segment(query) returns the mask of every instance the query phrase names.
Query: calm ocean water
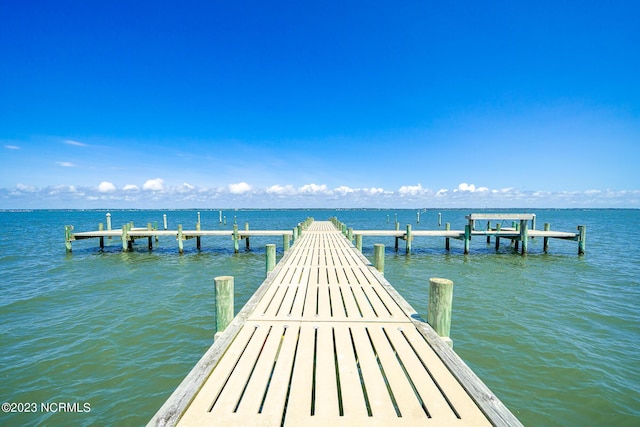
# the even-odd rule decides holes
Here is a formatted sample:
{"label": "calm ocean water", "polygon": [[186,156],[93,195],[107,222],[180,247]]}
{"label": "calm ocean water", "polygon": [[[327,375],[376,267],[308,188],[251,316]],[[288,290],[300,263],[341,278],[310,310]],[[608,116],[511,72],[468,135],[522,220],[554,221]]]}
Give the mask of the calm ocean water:
{"label": "calm ocean water", "polygon": [[[211,344],[214,332],[213,277],[233,274],[236,282],[236,312],[240,309],[264,279],[264,244],[275,242],[282,256],[282,238],[251,238],[252,251],[234,254],[231,239],[219,237],[202,238],[202,251],[196,251],[195,240],[185,241],[185,253],[179,256],[175,239],[162,238],[151,253],[142,239],[131,253],[122,253],[120,239],[109,240],[102,252],[96,240],[74,241],[72,255],[64,251],[64,225],[73,224],[76,231],[89,231],[105,220],[106,211],[42,211],[0,213],[3,232],[0,236],[0,401],[17,403],[13,409],[37,410],[31,413],[0,413],[0,425],[145,425]],[[405,255],[402,241],[399,253],[393,251],[394,239],[364,237],[364,254],[372,260],[374,242],[387,244],[385,276],[426,319],[428,278],[445,277],[455,281],[452,336],[457,353],[526,426],[640,426],[640,210],[527,210],[537,214],[538,229],[548,221],[554,230],[573,231],[579,223],[587,226],[586,256],[577,256],[577,242],[551,240],[549,254],[543,254],[541,238],[529,243],[530,255],[520,256],[506,243],[498,253],[481,239],[471,241],[471,254],[464,256],[461,241],[452,240],[450,253],[445,251],[443,239],[415,238],[412,255]],[[323,221],[334,215],[353,228],[392,229],[395,214],[403,227],[410,222],[415,229],[437,229],[438,214],[455,229],[464,227],[464,215],[481,210],[429,210],[421,212],[420,224],[416,224],[416,210],[250,210],[224,211],[228,225],[219,224],[217,210],[201,210],[203,229],[232,229],[234,215],[242,228],[248,220],[252,229],[290,229],[309,215]],[[187,229],[195,228],[196,211],[111,211],[114,229],[132,220],[138,227],[156,221],[162,226],[162,214],[167,213],[170,229],[181,223]]]}

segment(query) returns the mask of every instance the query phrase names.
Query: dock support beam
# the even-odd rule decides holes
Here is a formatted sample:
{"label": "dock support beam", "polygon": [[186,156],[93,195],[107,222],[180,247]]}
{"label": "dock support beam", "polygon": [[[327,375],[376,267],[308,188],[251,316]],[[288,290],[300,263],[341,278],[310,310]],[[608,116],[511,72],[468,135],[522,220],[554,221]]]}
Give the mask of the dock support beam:
{"label": "dock support beam", "polygon": [[266,272],[267,274],[272,271],[275,267],[276,263],[276,245],[274,244],[267,244],[266,247]]}
{"label": "dock support beam", "polygon": [[362,251],[362,234],[356,234],[355,237],[356,245],[356,249],[358,249],[361,253]]}
{"label": "dock support beam", "polygon": [[430,326],[437,332],[439,336],[443,338],[452,349],[453,346],[452,340],[449,338],[450,332],[452,306],[453,288],[453,283],[451,280],[439,278],[431,278],[429,281],[429,294],[427,320]]}
{"label": "dock support beam", "polygon": [[384,244],[374,244],[374,265],[377,270],[378,271],[383,274],[384,274],[384,264],[385,252],[385,248]]}
{"label": "dock support beam", "polygon": [[221,334],[232,321],[234,317],[234,280],[233,276],[219,276],[214,278],[215,288],[216,310],[216,334],[215,339]]}
{"label": "dock support beam", "polygon": [[583,255],[585,254],[586,234],[586,226],[584,225],[580,225],[577,227],[579,234],[578,239],[578,253],[579,255]]}

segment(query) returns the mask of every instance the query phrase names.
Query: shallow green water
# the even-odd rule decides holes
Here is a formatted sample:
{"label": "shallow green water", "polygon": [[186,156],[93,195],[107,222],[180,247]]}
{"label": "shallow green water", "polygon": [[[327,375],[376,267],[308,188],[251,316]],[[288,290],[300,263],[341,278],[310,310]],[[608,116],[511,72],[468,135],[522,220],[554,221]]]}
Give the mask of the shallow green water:
{"label": "shallow green water", "polygon": [[[282,238],[251,238],[252,251],[234,254],[231,239],[218,237],[203,238],[201,251],[196,250],[194,240],[185,242],[185,253],[179,256],[175,239],[162,238],[151,253],[142,239],[131,253],[122,253],[119,239],[110,240],[102,252],[95,240],[74,242],[73,254],[64,253],[64,224],[74,224],[76,231],[92,230],[105,220],[105,211],[35,211],[31,212],[0,212],[0,220],[6,232],[0,237],[0,401],[36,404],[36,413],[0,413],[0,425],[142,425],[148,421],[211,344],[214,330],[213,276],[235,275],[237,312],[264,279],[264,244],[275,242],[282,256]],[[547,221],[557,230],[572,231],[579,223],[587,226],[587,254],[579,258],[576,242],[551,240],[549,254],[543,254],[541,238],[529,243],[530,255],[519,256],[505,243],[497,254],[493,246],[474,238],[470,255],[464,256],[461,241],[452,241],[451,252],[445,252],[443,239],[415,238],[412,255],[405,255],[402,241],[396,254],[393,239],[364,237],[364,254],[372,259],[373,243],[386,243],[386,277],[425,318],[428,277],[447,277],[455,282],[452,334],[456,351],[525,425],[563,426],[640,425],[640,368],[638,346],[640,342],[640,257],[635,245],[640,239],[640,210],[536,210],[539,229]],[[289,229],[308,216],[323,220],[336,216],[353,228],[392,229],[395,214],[402,226],[410,222],[416,230],[438,228],[437,213],[455,229],[464,227],[464,215],[478,210],[431,210],[421,213],[421,224],[416,224],[416,210],[255,210],[225,211],[227,225],[218,224],[218,211],[201,210],[203,229],[232,228],[234,214],[241,228],[247,220],[253,229]],[[170,229],[181,223],[187,228],[195,228],[196,211],[111,211],[114,229],[129,221],[143,226],[156,220],[162,227],[162,213],[168,214]]]}

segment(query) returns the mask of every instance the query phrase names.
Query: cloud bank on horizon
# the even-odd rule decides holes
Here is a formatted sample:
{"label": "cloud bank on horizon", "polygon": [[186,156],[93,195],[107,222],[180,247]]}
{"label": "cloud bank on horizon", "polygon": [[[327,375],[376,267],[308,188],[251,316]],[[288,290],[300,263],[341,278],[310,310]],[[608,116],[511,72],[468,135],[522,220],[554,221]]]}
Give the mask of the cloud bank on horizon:
{"label": "cloud bank on horizon", "polygon": [[456,188],[435,190],[424,187],[420,184],[402,186],[394,191],[381,188],[353,188],[346,186],[331,188],[324,184],[309,183],[298,187],[276,184],[263,188],[254,187],[245,181],[212,188],[195,186],[187,183],[175,186],[166,185],[161,177],[145,181],[142,185],[127,184],[120,188],[105,180],[94,187],[80,187],[59,185],[40,188],[19,183],[14,189],[0,189],[0,209],[15,206],[26,208],[258,208],[461,208],[469,207],[522,208],[564,207],[569,208],[627,208],[640,207],[640,190],[631,191],[595,190],[564,192],[519,190],[514,188],[492,189],[461,182]]}

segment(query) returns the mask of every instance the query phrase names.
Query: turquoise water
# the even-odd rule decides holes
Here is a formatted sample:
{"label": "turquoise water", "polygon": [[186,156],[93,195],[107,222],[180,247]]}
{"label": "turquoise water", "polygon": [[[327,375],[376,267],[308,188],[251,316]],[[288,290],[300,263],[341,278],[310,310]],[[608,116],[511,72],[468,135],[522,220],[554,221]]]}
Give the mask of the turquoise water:
{"label": "turquoise water", "polygon": [[[96,240],[74,241],[72,255],[64,251],[64,224],[74,224],[76,232],[92,230],[105,220],[106,211],[58,211],[0,212],[4,232],[0,237],[0,401],[15,403],[13,410],[36,410],[30,413],[0,413],[0,425],[145,425],[213,341],[214,327],[213,277],[221,275],[235,275],[237,312],[264,279],[264,244],[275,242],[282,256],[282,237],[251,238],[252,251],[234,254],[232,240],[220,237],[202,238],[202,251],[196,251],[195,240],[185,241],[185,253],[179,256],[175,239],[161,238],[151,253],[146,247],[146,239],[137,242],[134,252],[122,253],[120,239],[108,240],[102,252]],[[450,253],[445,252],[443,239],[415,238],[412,255],[406,256],[402,241],[396,254],[393,239],[365,237],[363,252],[372,260],[374,242],[386,244],[386,277],[424,318],[427,306],[426,291],[429,277],[445,277],[455,281],[452,336],[457,353],[525,425],[548,426],[640,426],[640,308],[640,255],[636,246],[640,239],[640,210],[528,210],[537,214],[538,228],[548,221],[554,230],[573,231],[579,223],[587,226],[586,256],[577,256],[577,242],[551,240],[549,254],[543,254],[541,238],[529,243],[529,256],[517,255],[507,243],[497,252],[481,238],[471,241],[471,254],[464,256],[461,241],[452,240]],[[218,223],[218,210],[201,210],[203,229],[231,229],[234,215],[242,229],[247,220],[252,229],[289,229],[310,215],[323,221],[334,215],[353,228],[392,229],[395,214],[403,227],[410,222],[415,229],[438,229],[437,213],[456,230],[464,226],[464,215],[480,210],[430,210],[422,213],[416,225],[416,210],[226,210],[227,226]],[[196,211],[116,211],[111,211],[114,229],[131,220],[138,226],[157,221],[160,225],[165,212],[171,229],[181,222],[186,229],[195,229]]]}

